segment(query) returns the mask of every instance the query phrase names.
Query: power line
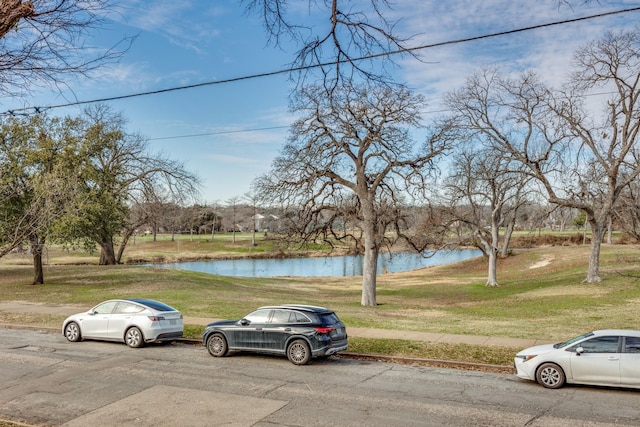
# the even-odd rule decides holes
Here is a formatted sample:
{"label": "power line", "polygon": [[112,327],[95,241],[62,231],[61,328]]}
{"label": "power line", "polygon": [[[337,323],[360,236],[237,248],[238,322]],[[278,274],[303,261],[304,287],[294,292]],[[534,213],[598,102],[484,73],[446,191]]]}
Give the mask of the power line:
{"label": "power line", "polygon": [[243,129],[227,131],[221,131],[205,133],[193,134],[174,136],[164,137],[148,138],[147,141],[162,140],[166,140],[183,138],[198,137],[203,136],[222,135],[229,134],[250,132],[268,130],[273,130],[278,129],[289,128],[289,126],[272,126],[274,127],[253,128],[247,129]]}
{"label": "power line", "polygon": [[338,63],[355,62],[382,57],[449,45],[458,44],[501,36],[514,34],[533,30],[584,21],[621,14],[640,11],[640,6],[626,9],[608,12],[576,18],[558,21],[494,33],[459,39],[418,46],[354,58],[290,68],[243,76],[200,83],[131,94],[83,101],[79,101],[42,107],[27,107],[4,111],[1,115],[14,115],[18,113],[29,114],[28,111],[39,112],[46,110],[103,102],[112,101],[190,89],[207,86],[224,84],[266,77],[324,67]]}

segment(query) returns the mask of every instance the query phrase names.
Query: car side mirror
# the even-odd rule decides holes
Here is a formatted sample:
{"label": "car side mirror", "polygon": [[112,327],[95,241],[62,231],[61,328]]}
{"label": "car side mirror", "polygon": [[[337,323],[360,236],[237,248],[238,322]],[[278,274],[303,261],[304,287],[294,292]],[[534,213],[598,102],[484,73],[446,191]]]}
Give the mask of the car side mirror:
{"label": "car side mirror", "polygon": [[577,356],[580,356],[583,352],[584,354],[584,349],[581,347],[577,347],[575,351]]}
{"label": "car side mirror", "polygon": [[243,318],[242,320],[241,318],[240,324],[244,326],[249,325],[251,322],[248,320]]}
{"label": "car side mirror", "polygon": [[92,316],[98,313],[94,310],[90,310],[88,313],[88,315]]}

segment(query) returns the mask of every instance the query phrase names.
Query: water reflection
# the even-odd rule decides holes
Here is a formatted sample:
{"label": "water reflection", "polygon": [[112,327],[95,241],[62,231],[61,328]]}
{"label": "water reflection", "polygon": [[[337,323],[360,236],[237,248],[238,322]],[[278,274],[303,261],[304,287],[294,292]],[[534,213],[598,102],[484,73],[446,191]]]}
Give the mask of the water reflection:
{"label": "water reflection", "polygon": [[[362,275],[363,265],[363,256],[339,256],[336,257],[298,258],[276,259],[250,259],[218,260],[156,264],[144,264],[148,266],[181,269],[212,274],[228,276],[263,277],[290,276],[357,276]],[[415,253],[387,253],[379,255],[378,274],[407,271],[432,266],[453,263],[480,256],[481,252],[477,250],[457,250],[453,251],[441,251],[427,258]]]}

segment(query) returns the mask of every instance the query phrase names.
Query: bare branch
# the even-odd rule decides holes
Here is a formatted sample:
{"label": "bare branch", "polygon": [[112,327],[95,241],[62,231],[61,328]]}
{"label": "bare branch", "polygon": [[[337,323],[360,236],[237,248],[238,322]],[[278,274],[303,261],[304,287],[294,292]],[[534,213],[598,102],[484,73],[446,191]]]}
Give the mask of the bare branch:
{"label": "bare branch", "polygon": [[[73,75],[89,76],[91,72],[103,64],[117,61],[128,48],[132,39],[123,39],[118,45],[105,49],[84,46],[84,38],[89,32],[98,28],[106,12],[113,7],[111,0],[34,0],[30,1],[16,0],[0,0],[0,94],[9,95],[25,95],[33,86],[44,85],[56,87],[64,84],[64,78]],[[88,55],[87,51],[97,51],[95,55]]]}

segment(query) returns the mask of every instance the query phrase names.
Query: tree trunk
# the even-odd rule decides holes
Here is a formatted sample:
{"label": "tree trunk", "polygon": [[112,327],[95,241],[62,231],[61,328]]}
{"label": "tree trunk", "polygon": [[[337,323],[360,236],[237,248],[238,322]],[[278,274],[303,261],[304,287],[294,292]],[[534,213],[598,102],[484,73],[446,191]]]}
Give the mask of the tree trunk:
{"label": "tree trunk", "polygon": [[363,207],[369,208],[369,211],[363,213],[364,220],[362,224],[364,243],[363,278],[361,302],[361,306],[377,306],[376,295],[377,269],[379,247],[376,240],[376,232],[374,219],[375,215],[372,205],[363,203]]}
{"label": "tree trunk", "polygon": [[588,270],[587,276],[584,281],[588,283],[600,282],[601,280],[599,273],[599,261],[601,246],[604,236],[605,227],[595,219],[590,219],[589,222],[592,231],[590,250]]}
{"label": "tree trunk", "polygon": [[41,240],[37,234],[33,234],[30,239],[31,241],[31,250],[33,259],[34,273],[34,278],[32,284],[37,285],[44,284],[44,277],[42,261],[42,257],[44,245],[44,238]]}
{"label": "tree trunk", "polygon": [[491,248],[488,255],[488,275],[487,279],[486,286],[499,286],[497,279],[497,248]]}
{"label": "tree trunk", "polygon": [[117,265],[115,254],[113,240],[111,239],[104,239],[101,243],[101,251],[99,265]]}
{"label": "tree trunk", "polygon": [[486,242],[485,244],[488,250],[488,274],[486,286],[499,286],[497,280],[497,260],[499,240],[499,209],[494,209],[494,214],[492,215],[491,236],[491,242]]}
{"label": "tree trunk", "polygon": [[375,246],[365,243],[365,250],[363,264],[363,281],[361,301],[361,306],[377,306],[376,294],[377,274],[378,251]]}
{"label": "tree trunk", "polygon": [[509,221],[509,222],[505,231],[503,244],[502,246],[501,255],[503,258],[508,256],[509,247],[510,241],[510,239],[513,233],[513,231],[515,227],[515,218],[513,221]]}
{"label": "tree trunk", "polygon": [[499,286],[497,280],[497,257],[498,249],[497,247],[498,233],[496,229],[492,228],[491,233],[491,243],[483,236],[481,231],[477,230],[476,233],[477,238],[481,245],[483,253],[487,256],[488,262],[488,266],[486,286]]}
{"label": "tree trunk", "polygon": [[133,229],[129,229],[125,234],[122,239],[122,241],[118,249],[117,255],[116,255],[115,259],[115,263],[117,264],[121,264],[123,255],[129,240],[130,240],[131,236],[135,236],[135,230]]}

